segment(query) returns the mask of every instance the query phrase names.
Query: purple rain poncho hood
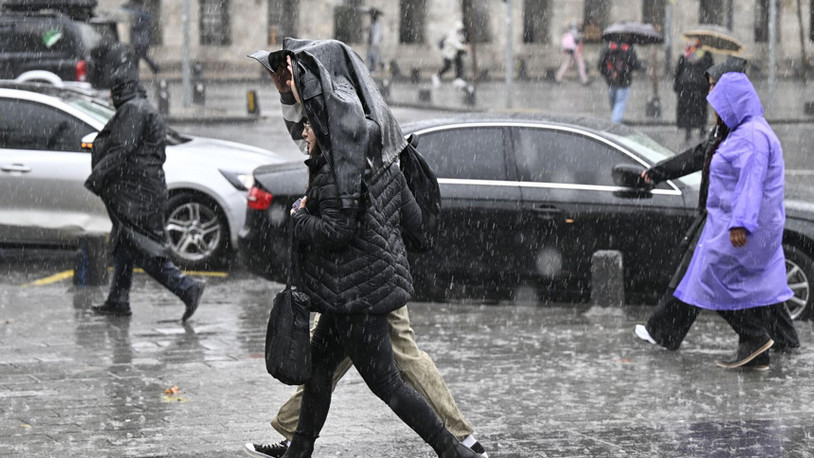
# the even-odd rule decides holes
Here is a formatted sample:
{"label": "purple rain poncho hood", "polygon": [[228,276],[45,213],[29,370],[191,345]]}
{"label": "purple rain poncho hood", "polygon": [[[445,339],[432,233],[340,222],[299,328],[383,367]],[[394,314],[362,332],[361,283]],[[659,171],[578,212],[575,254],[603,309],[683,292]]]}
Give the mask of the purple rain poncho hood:
{"label": "purple rain poncho hood", "polygon": [[[793,295],[787,284],[782,240],[785,217],[784,202],[784,164],[781,145],[763,116],[763,108],[755,89],[744,74],[729,73],[722,76],[706,99],[731,131],[728,137],[720,145],[711,160],[709,197],[706,206],[708,217],[687,271],[675,292],[676,297],[686,303],[711,310],[735,310],[784,302]],[[734,248],[730,241],[730,228],[744,227],[748,233],[745,247]]]}

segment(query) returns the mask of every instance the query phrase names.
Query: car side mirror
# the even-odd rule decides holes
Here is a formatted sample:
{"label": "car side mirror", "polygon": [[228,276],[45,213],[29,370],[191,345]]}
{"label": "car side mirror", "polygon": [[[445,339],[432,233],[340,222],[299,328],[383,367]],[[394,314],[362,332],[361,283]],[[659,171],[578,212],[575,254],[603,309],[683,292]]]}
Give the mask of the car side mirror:
{"label": "car side mirror", "polygon": [[623,164],[619,164],[612,168],[612,172],[613,180],[616,185],[629,188],[644,189],[649,189],[651,186],[645,182],[641,175],[645,168],[637,165]]}
{"label": "car side mirror", "polygon": [[92,132],[82,137],[80,146],[84,150],[92,150],[94,142],[99,132]]}
{"label": "car side mirror", "polygon": [[652,197],[651,189],[652,185],[646,183],[640,174],[645,170],[643,166],[627,164],[618,164],[612,170],[612,174],[614,183],[619,186],[627,189],[617,191],[613,193],[619,197],[628,198],[647,198]]}

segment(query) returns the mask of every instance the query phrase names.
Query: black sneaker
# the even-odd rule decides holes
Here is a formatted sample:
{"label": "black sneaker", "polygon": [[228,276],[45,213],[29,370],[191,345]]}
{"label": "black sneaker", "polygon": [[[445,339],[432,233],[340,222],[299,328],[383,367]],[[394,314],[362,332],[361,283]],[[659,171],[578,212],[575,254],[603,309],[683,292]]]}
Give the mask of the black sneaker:
{"label": "black sneaker", "polygon": [[194,314],[198,307],[202,295],[206,285],[205,281],[197,280],[184,292],[184,296],[183,300],[185,304],[185,311],[182,317],[182,322],[185,322]]}
{"label": "black sneaker", "polygon": [[131,316],[132,314],[131,310],[129,305],[116,305],[105,302],[102,306],[92,306],[91,309],[94,313],[101,315],[114,316]]}
{"label": "black sneaker", "polygon": [[721,361],[716,361],[716,363],[719,367],[728,368],[728,369],[741,367],[753,360],[763,353],[765,353],[775,342],[769,338],[765,341],[761,342],[746,342],[739,344],[737,354],[729,360]]}
{"label": "black sneaker", "polygon": [[244,446],[244,450],[248,455],[258,457],[271,457],[280,458],[285,454],[288,448],[287,441],[283,440],[278,443],[270,444],[262,444],[246,443]]}
{"label": "black sneaker", "polygon": [[763,352],[751,361],[741,366],[742,369],[760,372],[768,371],[770,368],[770,356],[769,352]]}
{"label": "black sneaker", "polygon": [[474,452],[478,454],[483,458],[488,458],[488,454],[486,452],[484,448],[480,443],[481,442],[477,441],[470,447],[469,448]]}

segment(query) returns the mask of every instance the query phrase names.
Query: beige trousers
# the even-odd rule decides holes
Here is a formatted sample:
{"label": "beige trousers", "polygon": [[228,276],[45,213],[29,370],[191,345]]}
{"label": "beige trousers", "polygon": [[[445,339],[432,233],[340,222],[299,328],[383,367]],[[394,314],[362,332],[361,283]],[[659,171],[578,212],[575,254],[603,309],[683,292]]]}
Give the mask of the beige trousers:
{"label": "beige trousers", "polygon": [[[417,347],[414,337],[414,333],[410,325],[408,310],[406,306],[389,313],[390,336],[396,365],[406,383],[412,387],[425,398],[449,431],[461,441],[473,432],[473,428],[464,418],[457,406],[446,384],[434,363],[428,354]],[[303,392],[303,386],[299,386],[293,396],[281,406],[276,416],[271,421],[271,426],[290,441],[297,427]],[[350,368],[352,364],[349,358],[345,358],[335,370],[332,389]],[[319,319],[317,314],[314,327]]]}

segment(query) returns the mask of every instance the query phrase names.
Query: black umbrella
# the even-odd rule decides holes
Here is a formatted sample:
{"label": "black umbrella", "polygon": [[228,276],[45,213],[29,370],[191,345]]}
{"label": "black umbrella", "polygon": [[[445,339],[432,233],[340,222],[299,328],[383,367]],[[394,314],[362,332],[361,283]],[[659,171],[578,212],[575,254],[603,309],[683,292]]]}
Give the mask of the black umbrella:
{"label": "black umbrella", "polygon": [[603,40],[645,45],[648,44],[662,43],[664,39],[663,35],[659,32],[650,24],[635,22],[618,22],[607,27],[603,32],[602,36]]}

